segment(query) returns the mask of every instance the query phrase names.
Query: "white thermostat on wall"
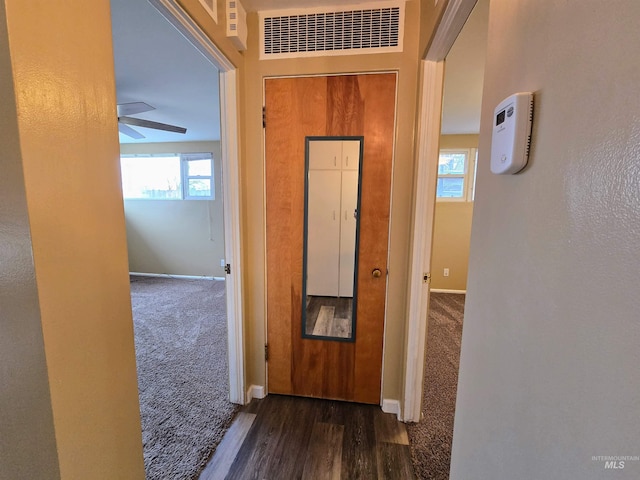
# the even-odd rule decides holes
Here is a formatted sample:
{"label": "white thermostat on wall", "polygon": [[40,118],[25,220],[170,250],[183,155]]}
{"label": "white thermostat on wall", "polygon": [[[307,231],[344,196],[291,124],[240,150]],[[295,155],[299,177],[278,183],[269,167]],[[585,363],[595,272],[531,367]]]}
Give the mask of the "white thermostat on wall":
{"label": "white thermostat on wall", "polygon": [[531,137],[533,110],[533,94],[528,91],[511,95],[500,103],[494,111],[494,123],[493,127],[490,168],[493,174],[514,174],[522,170],[526,165],[528,160]]}

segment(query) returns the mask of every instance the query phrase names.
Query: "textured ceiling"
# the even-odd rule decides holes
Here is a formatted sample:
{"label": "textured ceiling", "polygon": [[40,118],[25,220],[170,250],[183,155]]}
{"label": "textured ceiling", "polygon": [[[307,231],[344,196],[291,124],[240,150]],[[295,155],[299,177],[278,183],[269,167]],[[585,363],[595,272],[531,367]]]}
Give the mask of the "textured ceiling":
{"label": "textured ceiling", "polygon": [[127,143],[202,141],[220,139],[219,79],[217,69],[207,60],[146,0],[111,0],[113,40],[117,97],[118,103],[135,102],[144,102],[155,107],[153,111],[132,115],[138,118],[177,125],[188,129],[185,135],[138,127],[132,127],[147,137],[138,141],[120,133],[120,142]]}

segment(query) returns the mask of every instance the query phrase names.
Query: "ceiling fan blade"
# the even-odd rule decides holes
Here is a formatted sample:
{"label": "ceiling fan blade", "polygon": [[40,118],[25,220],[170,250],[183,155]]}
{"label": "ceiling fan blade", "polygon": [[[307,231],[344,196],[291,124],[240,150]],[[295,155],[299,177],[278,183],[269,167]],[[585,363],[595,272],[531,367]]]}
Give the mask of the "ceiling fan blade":
{"label": "ceiling fan blade", "polygon": [[186,128],[176,126],[147,120],[129,117],[119,117],[118,120],[120,122],[128,125],[132,125],[140,127],[148,128],[173,132],[183,134],[187,132]]}
{"label": "ceiling fan blade", "polygon": [[131,102],[129,103],[117,104],[117,116],[131,115],[148,111],[155,110],[155,108],[143,102]]}
{"label": "ceiling fan blade", "polygon": [[121,123],[118,123],[118,127],[120,132],[121,133],[135,139],[141,139],[146,137],[129,126],[128,126]]}

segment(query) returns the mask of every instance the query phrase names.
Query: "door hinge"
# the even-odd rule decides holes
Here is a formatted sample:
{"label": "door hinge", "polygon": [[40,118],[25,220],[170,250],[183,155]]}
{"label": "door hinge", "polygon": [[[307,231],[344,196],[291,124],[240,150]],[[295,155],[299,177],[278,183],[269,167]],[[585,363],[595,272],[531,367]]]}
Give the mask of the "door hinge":
{"label": "door hinge", "polygon": [[430,283],[431,276],[430,273],[424,273],[423,276],[423,282],[426,283]]}
{"label": "door hinge", "polygon": [[269,359],[268,346],[266,343],[264,348],[265,356],[265,361],[268,361]]}
{"label": "door hinge", "polygon": [[231,274],[231,266],[230,264],[226,264],[224,268],[224,269],[226,273],[227,274]]}
{"label": "door hinge", "polygon": [[266,106],[263,106],[262,109],[262,124],[263,128],[266,128]]}

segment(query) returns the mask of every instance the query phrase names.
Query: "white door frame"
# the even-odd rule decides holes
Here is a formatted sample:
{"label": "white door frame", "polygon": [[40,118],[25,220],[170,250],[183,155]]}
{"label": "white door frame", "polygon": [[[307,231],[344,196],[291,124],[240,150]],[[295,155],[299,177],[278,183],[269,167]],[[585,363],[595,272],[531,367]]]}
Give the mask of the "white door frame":
{"label": "white door frame", "polygon": [[417,146],[418,154],[416,174],[417,178],[413,221],[414,227],[411,250],[411,267],[408,304],[408,323],[405,347],[406,355],[402,416],[404,422],[416,422],[420,420],[429,304],[431,256],[437,180],[437,170],[441,124],[443,83],[444,79],[444,60],[469,16],[477,0],[450,0],[435,33],[433,40],[422,63],[422,88]]}
{"label": "white door frame", "polygon": [[240,183],[238,163],[239,144],[237,107],[236,68],[222,53],[178,3],[177,0],[148,0],[207,60],[208,60],[220,71],[221,147],[222,182],[224,213],[224,238],[226,263],[231,264],[231,273],[226,276],[228,355],[230,394],[230,401],[237,404],[245,404],[244,341],[242,299],[242,271],[240,224],[241,215],[240,206]]}

